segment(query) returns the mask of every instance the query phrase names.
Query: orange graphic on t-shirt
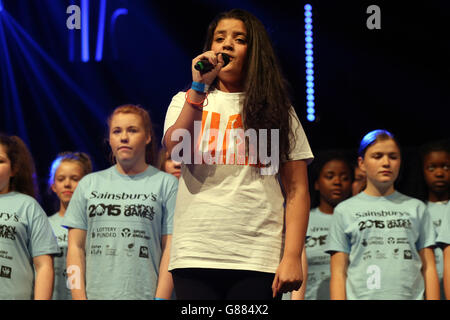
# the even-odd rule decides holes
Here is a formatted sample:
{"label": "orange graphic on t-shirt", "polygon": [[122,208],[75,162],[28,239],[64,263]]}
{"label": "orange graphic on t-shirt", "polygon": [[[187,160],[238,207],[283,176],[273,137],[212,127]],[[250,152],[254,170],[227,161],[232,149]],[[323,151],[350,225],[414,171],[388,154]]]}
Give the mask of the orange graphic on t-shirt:
{"label": "orange graphic on t-shirt", "polygon": [[[221,115],[215,112],[211,112],[211,117],[209,118],[208,117],[209,112],[204,110],[202,117],[202,124],[198,142],[198,146],[201,146],[203,136],[205,131],[206,122],[210,118],[209,124],[209,130],[210,128],[208,143],[208,151],[214,159],[216,155],[216,151],[222,153],[222,157],[219,161],[220,164],[241,164],[243,165],[248,163],[248,157],[245,156],[245,146],[244,131],[240,130],[240,142],[235,145],[235,149],[228,154],[228,150],[227,149],[230,143],[230,136],[234,128],[235,129],[243,129],[243,122],[240,114],[236,114],[229,116],[224,135],[223,133],[219,134],[220,121]],[[221,150],[217,150],[218,146],[218,137],[222,137],[223,135],[223,142],[222,140]],[[236,155],[241,158],[237,159],[236,160]],[[203,149],[202,152],[206,152]]]}

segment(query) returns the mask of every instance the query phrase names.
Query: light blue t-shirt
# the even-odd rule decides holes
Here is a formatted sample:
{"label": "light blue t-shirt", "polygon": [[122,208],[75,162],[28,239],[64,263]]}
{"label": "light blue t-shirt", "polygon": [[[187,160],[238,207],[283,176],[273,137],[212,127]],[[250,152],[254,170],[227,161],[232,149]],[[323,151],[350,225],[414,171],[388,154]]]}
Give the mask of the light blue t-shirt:
{"label": "light blue t-shirt", "polygon": [[330,292],[329,288],[330,282],[330,258],[329,254],[325,252],[330,223],[331,225],[332,214],[327,214],[320,211],[318,207],[311,210],[310,213],[307,234],[307,240],[305,245],[308,262],[308,273],[306,290],[305,295],[305,300],[330,300]]}
{"label": "light blue t-shirt", "polygon": [[347,299],[415,300],[424,299],[424,279],[421,271],[422,263],[418,251],[435,244],[435,233],[430,216],[424,203],[395,191],[392,195],[384,197],[369,196],[364,192],[342,202],[335,208],[330,229],[327,252],[344,252],[349,254],[346,288]]}
{"label": "light blue t-shirt", "polygon": [[172,223],[177,191],[178,181],[175,177],[150,166],[142,173],[133,176],[121,175],[114,166],[108,169],[87,175],[80,181],[73,195],[68,207],[62,225],[87,231],[86,244],[86,293],[88,299],[126,300],[131,299],[153,299],[156,289],[162,252],[161,236],[172,234]]}
{"label": "light blue t-shirt", "polygon": [[71,292],[67,285],[66,259],[67,255],[68,239],[68,229],[62,227],[63,217],[56,213],[48,218],[52,228],[57,240],[60,251],[57,255],[54,256],[54,283],[53,300],[72,300]]}
{"label": "light blue t-shirt", "polygon": [[[445,214],[448,207],[448,202],[444,203],[440,202],[435,203],[433,202],[427,202],[427,209],[431,217],[436,233],[438,234]],[[445,300],[443,281],[443,252],[441,248],[437,246],[434,250],[436,264],[440,285],[441,299]]]}
{"label": "light blue t-shirt", "polygon": [[442,247],[448,245],[450,245],[450,203],[449,201],[445,207],[445,211],[442,217],[442,221],[441,226],[438,233],[436,243]]}
{"label": "light blue t-shirt", "polygon": [[34,284],[35,274],[33,258],[43,255],[50,255],[57,254],[59,251],[56,239],[53,233],[46,214],[35,199],[27,195],[15,192],[10,192],[6,194],[0,194],[0,300],[12,299],[23,300],[28,300],[33,298],[34,292]]}

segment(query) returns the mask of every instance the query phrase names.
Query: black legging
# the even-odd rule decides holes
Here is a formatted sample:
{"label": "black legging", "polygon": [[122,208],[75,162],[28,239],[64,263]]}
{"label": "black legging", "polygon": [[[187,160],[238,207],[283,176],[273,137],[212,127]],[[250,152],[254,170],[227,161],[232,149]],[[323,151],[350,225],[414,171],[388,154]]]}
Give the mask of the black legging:
{"label": "black legging", "polygon": [[[272,285],[274,278],[274,274],[261,272],[241,270],[210,269],[202,268],[183,268],[181,269],[175,269],[171,271],[173,277],[175,292],[177,300],[272,300]],[[282,295],[278,294],[275,300],[280,300]]]}

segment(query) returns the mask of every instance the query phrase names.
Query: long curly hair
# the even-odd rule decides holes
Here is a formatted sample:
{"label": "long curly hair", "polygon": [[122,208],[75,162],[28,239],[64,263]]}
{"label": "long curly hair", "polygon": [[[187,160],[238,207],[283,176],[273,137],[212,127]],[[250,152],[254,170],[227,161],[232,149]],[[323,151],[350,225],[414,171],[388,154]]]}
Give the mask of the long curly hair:
{"label": "long curly hair", "polygon": [[[257,133],[261,129],[279,129],[279,149],[281,160],[285,161],[289,160],[289,152],[294,140],[294,135],[290,136],[290,130],[291,126],[289,113],[292,105],[288,90],[289,85],[283,75],[277,58],[268,34],[264,26],[260,20],[250,13],[244,10],[238,9],[233,9],[229,11],[221,13],[215,17],[208,27],[203,50],[207,51],[211,49],[215,29],[220,21],[224,19],[235,19],[240,20],[245,24],[247,35],[247,56],[244,68],[245,97],[243,105],[243,119],[244,129],[255,129]],[[216,82],[212,84],[211,88],[214,88],[217,83],[217,78]],[[267,143],[270,151],[270,139]]]}

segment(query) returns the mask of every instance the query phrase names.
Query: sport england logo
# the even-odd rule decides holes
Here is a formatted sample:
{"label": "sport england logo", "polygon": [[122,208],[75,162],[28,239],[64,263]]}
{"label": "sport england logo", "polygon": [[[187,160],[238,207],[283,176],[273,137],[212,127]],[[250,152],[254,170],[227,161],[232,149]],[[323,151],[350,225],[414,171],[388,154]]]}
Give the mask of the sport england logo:
{"label": "sport england logo", "polygon": [[122,237],[123,237],[127,238],[131,236],[131,230],[128,228],[123,228],[121,233]]}

